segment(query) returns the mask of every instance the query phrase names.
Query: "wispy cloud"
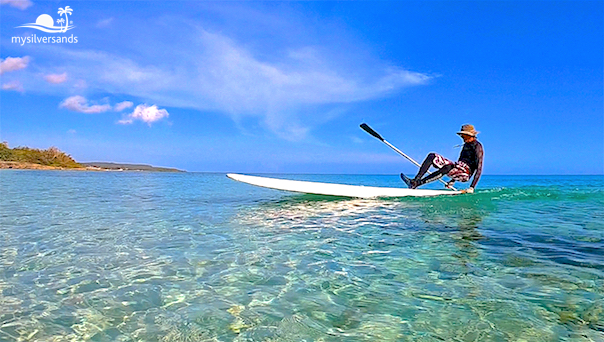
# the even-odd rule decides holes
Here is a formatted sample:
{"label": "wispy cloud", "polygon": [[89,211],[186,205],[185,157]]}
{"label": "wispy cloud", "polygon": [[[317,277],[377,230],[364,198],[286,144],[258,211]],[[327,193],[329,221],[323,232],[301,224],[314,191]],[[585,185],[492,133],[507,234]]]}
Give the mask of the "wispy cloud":
{"label": "wispy cloud", "polygon": [[141,104],[136,107],[135,110],[124,119],[117,122],[123,124],[132,124],[135,120],[139,120],[144,122],[150,125],[155,122],[169,116],[169,113],[164,109],[158,109],[157,105],[149,106],[145,104]]}
{"label": "wispy cloud", "polygon": [[83,90],[89,87],[85,80],[81,79],[78,80],[74,82],[76,83],[73,84],[73,88],[77,90]]}
{"label": "wispy cloud", "polygon": [[33,5],[33,2],[29,0],[0,0],[0,4],[3,5],[9,5],[9,6],[17,8],[21,10],[24,10],[28,8]]}
{"label": "wispy cloud", "polygon": [[90,105],[87,99],[82,96],[76,95],[77,96],[72,96],[66,99],[60,103],[59,107],[67,109],[72,111],[89,114],[95,114],[105,112],[111,110],[111,105],[107,104],[100,105],[96,104]]}
{"label": "wispy cloud", "polygon": [[[336,61],[331,61],[318,50],[306,47],[303,51],[290,51],[274,62],[263,60],[235,41],[221,34],[198,29],[192,42],[174,47],[179,53],[172,56],[170,60],[153,60],[153,64],[142,64],[131,59],[100,51],[68,51],[62,54],[70,64],[70,72],[86,80],[90,87],[142,98],[168,106],[218,111],[226,114],[238,121],[245,117],[257,117],[269,129],[281,137],[291,140],[303,139],[312,127],[312,122],[320,121],[323,114],[319,109],[310,114],[303,111],[311,106],[318,106],[350,103],[383,97],[407,87],[425,84],[433,77],[421,73],[390,67],[383,68],[378,72],[347,72],[338,67]],[[307,57],[312,52],[312,58]]]}
{"label": "wispy cloud", "polygon": [[[380,98],[394,94],[405,88],[426,84],[434,77],[427,74],[404,69],[373,57],[355,58],[354,51],[342,58],[349,51],[336,51],[330,46],[303,44],[282,45],[278,50],[263,47],[218,30],[211,30],[182,19],[178,29],[161,23],[173,22],[175,18],[164,18],[146,29],[145,34],[134,40],[129,40],[129,35],[140,34],[135,23],[127,23],[133,27],[121,27],[120,41],[136,41],[136,45],[107,47],[103,50],[74,49],[67,46],[49,46],[47,52],[49,57],[62,56],[55,62],[68,72],[70,79],[83,79],[88,86],[87,92],[96,91],[133,96],[163,106],[186,108],[223,113],[242,125],[251,117],[279,136],[292,141],[306,138],[313,128],[331,119],[326,113],[341,105]],[[167,55],[156,51],[178,51]]]}
{"label": "wispy cloud", "polygon": [[67,79],[67,73],[65,72],[61,74],[49,74],[44,76],[44,78],[48,83],[55,84],[59,84],[64,83]]}
{"label": "wispy cloud", "polygon": [[6,72],[10,72],[19,70],[27,68],[30,59],[29,55],[24,57],[8,57],[5,59],[0,59],[0,75]]}
{"label": "wispy cloud", "polygon": [[12,81],[10,82],[9,82],[2,84],[2,90],[13,91],[24,92],[24,89],[22,84],[18,81]]}
{"label": "wispy cloud", "polygon": [[110,26],[114,19],[115,18],[112,17],[104,19],[97,21],[97,22],[95,26],[98,28],[105,28]]}
{"label": "wispy cloud", "polygon": [[133,106],[133,102],[128,101],[124,101],[119,103],[114,106],[114,111],[119,112],[120,112],[128,108],[130,108]]}

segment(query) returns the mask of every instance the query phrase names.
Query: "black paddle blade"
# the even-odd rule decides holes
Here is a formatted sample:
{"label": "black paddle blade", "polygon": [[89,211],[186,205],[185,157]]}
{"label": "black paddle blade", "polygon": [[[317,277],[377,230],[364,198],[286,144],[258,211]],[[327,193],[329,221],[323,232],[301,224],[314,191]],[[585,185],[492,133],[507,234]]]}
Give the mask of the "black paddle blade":
{"label": "black paddle blade", "polygon": [[380,140],[382,141],[384,140],[381,136],[365,123],[363,123],[359,126],[368,133]]}

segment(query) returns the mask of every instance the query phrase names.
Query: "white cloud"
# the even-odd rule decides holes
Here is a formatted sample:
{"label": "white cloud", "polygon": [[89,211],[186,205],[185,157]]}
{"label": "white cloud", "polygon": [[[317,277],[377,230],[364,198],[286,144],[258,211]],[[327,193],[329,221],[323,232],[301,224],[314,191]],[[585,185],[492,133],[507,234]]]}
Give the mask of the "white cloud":
{"label": "white cloud", "polygon": [[128,101],[124,101],[120,103],[119,103],[114,106],[114,111],[115,111],[119,112],[124,110],[133,106],[133,102]]}
{"label": "white cloud", "polygon": [[157,105],[149,106],[145,104],[141,104],[136,107],[133,113],[129,114],[125,119],[118,121],[118,123],[123,124],[132,124],[135,120],[139,120],[150,124],[170,115],[165,109],[158,109]]}
{"label": "white cloud", "polygon": [[29,55],[24,57],[8,57],[4,60],[0,59],[0,75],[6,72],[10,72],[19,70],[23,69],[27,67],[30,60]]}
{"label": "white cloud", "polygon": [[72,111],[89,114],[93,114],[105,112],[111,110],[112,106],[108,104],[100,105],[97,104],[91,105],[88,104],[88,100],[82,96],[76,95],[78,96],[72,96],[66,99],[60,103],[59,107],[68,109]]}
{"label": "white cloud", "polygon": [[82,90],[87,88],[88,86],[85,80],[80,79],[76,81],[73,86],[75,89]]}
{"label": "white cloud", "polygon": [[362,139],[356,136],[351,136],[350,138],[353,143],[358,144],[363,144],[365,141]]}
{"label": "white cloud", "polygon": [[16,91],[23,92],[24,90],[23,85],[18,81],[13,81],[6,83],[2,84],[2,90],[12,91]]}
{"label": "white cloud", "polygon": [[96,23],[96,27],[99,28],[105,28],[109,26],[110,26],[114,19],[115,18],[111,17],[106,19],[100,20]]}
{"label": "white cloud", "polygon": [[64,83],[67,79],[67,73],[65,72],[61,74],[53,74],[45,75],[44,78],[48,83],[55,84],[59,84]]}
{"label": "white cloud", "polygon": [[4,5],[6,4],[12,7],[14,7],[19,9],[24,10],[33,5],[33,2],[29,0],[0,0],[0,4]]}

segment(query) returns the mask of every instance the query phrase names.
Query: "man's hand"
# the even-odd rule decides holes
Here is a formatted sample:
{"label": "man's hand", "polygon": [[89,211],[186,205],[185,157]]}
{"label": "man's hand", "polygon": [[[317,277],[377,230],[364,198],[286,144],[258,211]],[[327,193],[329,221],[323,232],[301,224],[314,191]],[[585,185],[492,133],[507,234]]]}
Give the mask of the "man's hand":
{"label": "man's hand", "polygon": [[470,187],[470,188],[462,190],[461,192],[464,193],[474,193],[474,188]]}
{"label": "man's hand", "polygon": [[446,188],[451,189],[452,189],[454,184],[455,184],[455,180],[450,180],[445,186]]}

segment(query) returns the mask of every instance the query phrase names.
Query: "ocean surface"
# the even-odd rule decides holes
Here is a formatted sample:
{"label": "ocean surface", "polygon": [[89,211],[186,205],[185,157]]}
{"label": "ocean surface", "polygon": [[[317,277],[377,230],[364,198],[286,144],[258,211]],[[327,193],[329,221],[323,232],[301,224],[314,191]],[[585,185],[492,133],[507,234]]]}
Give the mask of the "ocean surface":
{"label": "ocean surface", "polygon": [[[230,180],[223,174],[36,171],[4,170],[0,172],[0,341],[457,341],[604,341],[604,178],[600,176],[483,176],[475,194],[429,198],[353,199],[293,194],[250,186]],[[397,175],[276,175],[283,178],[382,186],[403,186]]]}

